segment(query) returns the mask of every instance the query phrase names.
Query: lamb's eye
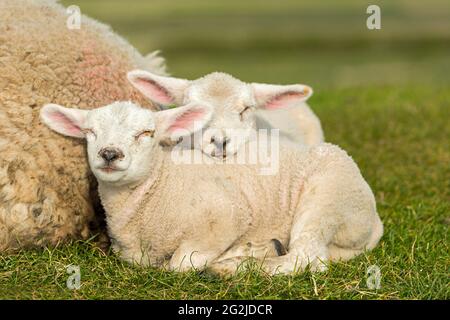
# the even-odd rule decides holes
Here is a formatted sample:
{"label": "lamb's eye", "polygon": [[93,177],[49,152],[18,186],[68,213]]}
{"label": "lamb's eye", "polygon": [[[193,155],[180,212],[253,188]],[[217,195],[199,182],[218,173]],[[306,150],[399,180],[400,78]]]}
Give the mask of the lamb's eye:
{"label": "lamb's eye", "polygon": [[93,129],[87,128],[83,129],[82,130],[83,134],[87,135],[85,136],[91,135],[96,138],[97,136]]}
{"label": "lamb's eye", "polygon": [[135,140],[139,140],[140,138],[148,136],[149,137],[153,137],[154,135],[154,130],[144,130],[142,131],[136,135],[135,136]]}
{"label": "lamb's eye", "polygon": [[242,120],[243,122],[243,117],[245,113],[251,109],[251,106],[246,106],[239,114],[241,122]]}

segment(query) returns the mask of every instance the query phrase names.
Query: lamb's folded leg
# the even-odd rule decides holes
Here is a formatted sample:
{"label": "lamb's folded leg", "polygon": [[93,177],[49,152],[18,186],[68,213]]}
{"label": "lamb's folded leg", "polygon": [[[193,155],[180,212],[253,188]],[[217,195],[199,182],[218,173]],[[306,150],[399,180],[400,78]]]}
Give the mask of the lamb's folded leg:
{"label": "lamb's folded leg", "polygon": [[168,265],[169,269],[184,272],[192,269],[201,270],[210,264],[224,253],[241,235],[239,228],[235,225],[235,221],[231,219],[218,224],[214,219],[214,223],[204,223],[205,228],[200,227],[196,230],[196,234],[190,236],[183,240],[172,256]]}
{"label": "lamb's folded leg", "polygon": [[272,239],[268,241],[253,241],[245,243],[241,243],[234,245],[216,260],[216,262],[229,259],[236,257],[252,257],[258,259],[262,259],[266,257],[271,257],[280,256],[286,254],[286,249],[284,245],[277,239]]}
{"label": "lamb's folded leg", "polygon": [[234,274],[240,267],[244,267],[248,264],[254,263],[261,264],[261,261],[267,258],[281,256],[287,253],[284,245],[277,239],[270,239],[272,240],[261,242],[247,242],[247,243],[234,246],[228,250],[212,264],[209,266],[208,270],[213,273],[224,275]]}
{"label": "lamb's folded leg", "polygon": [[207,265],[211,263],[225,251],[232,241],[228,242],[209,242],[198,239],[196,240],[187,240],[182,242],[182,243],[174,253],[169,263],[169,269],[182,272],[185,272],[193,269],[198,270],[203,270]]}
{"label": "lamb's folded leg", "polygon": [[[280,256],[286,254],[286,250],[283,244],[278,239],[271,239],[270,241],[264,242],[250,242],[232,247],[223,254],[217,255],[218,250],[205,248],[201,249],[201,244],[187,241],[182,244],[174,254],[170,262],[169,267],[176,270],[185,271],[193,268],[198,269],[202,269],[211,265],[210,271],[221,274],[230,273],[234,273],[242,263],[247,260],[251,261],[254,258],[260,260],[270,257]],[[197,247],[197,250],[192,249]]]}

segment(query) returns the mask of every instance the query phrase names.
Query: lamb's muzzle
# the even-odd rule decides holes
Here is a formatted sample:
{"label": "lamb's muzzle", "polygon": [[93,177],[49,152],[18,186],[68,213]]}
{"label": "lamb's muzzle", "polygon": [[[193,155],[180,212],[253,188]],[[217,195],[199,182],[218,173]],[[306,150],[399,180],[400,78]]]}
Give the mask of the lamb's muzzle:
{"label": "lamb's muzzle", "polygon": [[124,156],[123,152],[119,149],[117,148],[108,147],[101,149],[99,152],[100,157],[102,157],[107,165],[109,165],[115,161],[116,160],[124,158]]}

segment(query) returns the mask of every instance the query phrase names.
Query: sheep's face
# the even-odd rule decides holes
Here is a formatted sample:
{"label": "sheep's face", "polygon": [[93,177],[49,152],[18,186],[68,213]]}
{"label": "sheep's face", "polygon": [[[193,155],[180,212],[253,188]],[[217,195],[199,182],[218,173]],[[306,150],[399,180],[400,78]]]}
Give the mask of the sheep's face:
{"label": "sheep's face", "polygon": [[185,103],[193,102],[200,104],[206,104],[212,107],[214,114],[206,129],[203,131],[201,144],[195,144],[205,153],[214,157],[224,158],[227,154],[233,154],[237,152],[242,144],[246,142],[252,131],[256,129],[256,124],[254,112],[256,103],[250,85],[223,73],[214,73],[192,82],[192,84],[185,93]]}
{"label": "sheep's face", "polygon": [[304,85],[274,85],[251,83],[245,83],[227,74],[215,72],[193,81],[168,77],[159,76],[143,71],[132,71],[127,75],[131,83],[154,102],[163,105],[185,105],[194,104],[207,106],[213,109],[213,115],[205,130],[203,130],[201,141],[195,141],[194,146],[210,156],[222,158],[235,154],[248,141],[251,134],[256,128],[256,115],[257,109],[267,109],[274,110],[291,106],[295,103],[302,102],[308,99],[312,93],[312,89]]}
{"label": "sheep's face", "polygon": [[155,124],[151,111],[136,106],[128,102],[119,102],[107,106],[89,111],[65,108],[55,105],[48,105],[43,108],[41,114],[44,122],[57,132],[74,137],[85,138],[87,142],[87,151],[90,168],[98,180],[110,183],[124,184],[138,181],[147,175],[148,166],[144,165],[150,154],[154,141]]}
{"label": "sheep's face", "polygon": [[148,176],[151,169],[152,152],[159,139],[169,137],[175,139],[184,135],[190,135],[198,125],[202,126],[211,117],[209,109],[192,106],[159,112],[153,112],[135,105],[130,102],[117,102],[107,106],[89,111],[67,108],[52,104],[44,106],[41,112],[41,118],[50,128],[64,135],[86,139],[89,164],[93,173],[99,181],[116,185],[136,184],[142,181]]}
{"label": "sheep's face", "polygon": [[90,111],[85,121],[83,130],[87,141],[87,148],[90,167],[97,179],[107,182],[122,183],[128,183],[137,182],[147,175],[148,167],[145,162],[149,159],[153,147],[154,141],[155,124],[151,111],[138,107],[131,103],[120,102],[101,108]]}

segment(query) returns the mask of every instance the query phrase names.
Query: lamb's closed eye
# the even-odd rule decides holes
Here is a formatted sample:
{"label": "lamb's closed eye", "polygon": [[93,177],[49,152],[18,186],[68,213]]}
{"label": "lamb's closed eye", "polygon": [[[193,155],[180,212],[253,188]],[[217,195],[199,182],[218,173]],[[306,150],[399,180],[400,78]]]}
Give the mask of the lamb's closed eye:
{"label": "lamb's closed eye", "polygon": [[239,113],[240,119],[242,121],[244,120],[244,116],[255,107],[251,106],[245,106],[243,110]]}
{"label": "lamb's closed eye", "polygon": [[86,137],[91,136],[95,138],[97,138],[97,135],[93,129],[89,128],[85,128],[81,130]]}
{"label": "lamb's closed eye", "polygon": [[155,130],[151,129],[147,129],[140,132],[134,136],[134,137],[137,142],[140,138],[147,137],[154,137]]}

